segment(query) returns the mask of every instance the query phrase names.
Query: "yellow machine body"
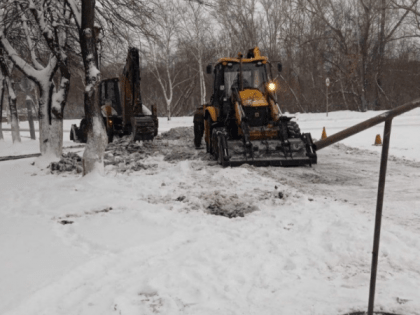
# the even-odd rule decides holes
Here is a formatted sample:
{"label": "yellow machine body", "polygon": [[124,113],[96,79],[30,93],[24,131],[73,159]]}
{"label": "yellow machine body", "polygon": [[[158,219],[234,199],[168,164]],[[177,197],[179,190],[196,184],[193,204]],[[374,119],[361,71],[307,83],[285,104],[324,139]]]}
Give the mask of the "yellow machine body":
{"label": "yellow machine body", "polygon": [[233,166],[248,163],[258,165],[302,165],[316,163],[316,157],[314,153],[307,154],[313,141],[309,134],[302,135],[298,126],[290,117],[283,116],[275,97],[276,83],[272,80],[271,67],[267,57],[262,56],[258,47],[248,50],[246,59],[239,53],[237,58],[220,58],[213,68],[210,64],[207,68],[207,73],[214,72],[214,91],[210,103],[198,107],[194,117],[194,141],[196,148],[200,146],[203,134],[206,145],[207,152],[211,153],[223,166]]}

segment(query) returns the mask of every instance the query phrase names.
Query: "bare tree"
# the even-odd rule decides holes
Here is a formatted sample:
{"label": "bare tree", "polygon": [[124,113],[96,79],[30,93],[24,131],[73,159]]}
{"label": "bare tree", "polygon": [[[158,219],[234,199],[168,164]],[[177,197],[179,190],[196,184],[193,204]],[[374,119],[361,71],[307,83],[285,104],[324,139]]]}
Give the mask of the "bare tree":
{"label": "bare tree", "polygon": [[95,10],[96,0],[82,0],[81,7],[81,11],[73,0],[65,0],[71,10],[77,25],[79,32],[79,38],[85,72],[85,81],[86,83],[84,95],[85,113],[85,118],[87,122],[87,142],[83,157],[83,176],[93,172],[98,172],[103,175],[104,169],[103,157],[108,141],[108,139],[102,117],[99,101],[99,90],[100,76],[98,56],[97,41],[99,35],[100,29],[95,23]]}
{"label": "bare tree", "polygon": [[176,45],[178,40],[179,22],[176,8],[179,4],[177,0],[170,0],[163,4],[156,5],[155,10],[155,25],[154,29],[155,35],[147,38],[147,46],[146,59],[151,73],[158,82],[163,94],[165,101],[168,120],[171,120],[172,110],[172,106],[174,99],[174,90],[186,80],[178,80],[183,68],[177,67]]}
{"label": "bare tree", "polygon": [[[16,96],[14,88],[14,83],[11,77],[12,67],[6,60],[3,53],[3,50],[0,48],[0,80],[2,84],[7,88],[8,94],[8,99],[9,107],[11,118],[12,140],[14,142],[21,142],[20,134],[19,129],[18,115],[16,105]],[[2,85],[2,98],[0,101],[3,102],[3,96],[4,90]]]}
{"label": "bare tree", "polygon": [[[66,104],[70,85],[70,72],[68,66],[67,40],[70,23],[70,15],[71,11],[65,7],[64,2],[57,1],[54,5],[50,5],[47,9],[50,16],[49,26],[45,18],[46,13],[42,5],[36,4],[33,0],[29,0],[29,10],[32,14],[41,33],[51,53],[57,59],[57,70],[59,70],[60,76],[58,87],[54,84],[53,93],[51,99],[51,114],[52,118],[50,122],[49,135],[50,142],[54,143],[56,156],[60,156],[62,152],[63,134],[63,118],[64,108]],[[26,16],[22,13],[22,24],[24,28],[31,54],[34,54],[34,49],[29,33]],[[36,60],[34,55],[31,60]]]}
{"label": "bare tree", "polygon": [[[26,42],[26,49],[30,51],[28,57],[21,48],[22,42],[11,42],[5,33],[6,23],[0,26],[0,45],[18,70],[38,85],[40,95],[39,99],[40,147],[41,154],[53,158],[61,157],[62,150],[62,140],[63,110],[66,100],[70,78],[66,64],[67,57],[65,52],[67,27],[69,23],[69,11],[64,10],[64,5],[60,2],[39,3],[32,0],[27,0],[9,8],[13,18],[9,18],[10,23],[9,28],[14,27],[14,31],[19,33]],[[54,76],[60,68],[61,81],[57,89],[54,82]],[[29,27],[29,13],[33,16],[32,24],[38,27]],[[38,41],[34,43],[32,38],[39,38],[38,34],[44,39],[44,43]],[[49,54],[48,60],[43,62],[41,58]]]}
{"label": "bare tree", "polygon": [[206,101],[206,88],[204,74],[204,64],[207,60],[205,58],[205,52],[209,49],[212,29],[205,11],[204,13],[205,6],[199,3],[189,2],[178,7],[178,11],[181,22],[180,29],[181,27],[181,45],[188,49],[193,55],[197,63],[200,92],[200,104],[204,104]]}
{"label": "bare tree", "polygon": [[394,40],[400,39],[399,32],[408,13],[407,11],[402,11],[397,14],[392,12],[389,0],[376,1],[372,0],[353,0],[349,1],[335,0],[326,1],[316,0],[298,0],[299,5],[305,8],[313,17],[321,22],[325,28],[324,34],[318,36],[318,40],[325,43],[323,57],[325,63],[329,64],[327,76],[333,77],[332,84],[332,96],[341,94],[344,103],[348,102],[347,94],[350,99],[356,97],[362,111],[379,106],[379,94],[385,95],[381,80],[386,49],[387,44]]}
{"label": "bare tree", "polygon": [[283,30],[287,22],[287,14],[290,13],[290,9],[287,4],[282,0],[259,0],[262,6],[264,11],[262,16],[261,31],[262,35],[261,39],[262,45],[262,49],[267,53],[268,57],[272,60],[279,60],[280,58],[281,47],[280,43],[281,39],[285,38]]}
{"label": "bare tree", "polygon": [[215,13],[216,18],[221,26],[221,32],[225,32],[230,41],[232,47],[235,47],[236,52],[245,51],[251,47],[258,46],[261,40],[261,29],[259,23],[259,17],[257,11],[257,0],[229,0],[225,1],[219,1]]}

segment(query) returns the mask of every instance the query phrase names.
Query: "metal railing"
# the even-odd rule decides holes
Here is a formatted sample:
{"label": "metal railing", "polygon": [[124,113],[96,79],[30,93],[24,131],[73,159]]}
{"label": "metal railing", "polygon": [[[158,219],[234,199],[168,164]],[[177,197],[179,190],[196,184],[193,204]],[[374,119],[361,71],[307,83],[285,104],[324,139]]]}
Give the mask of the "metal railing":
{"label": "metal railing", "polygon": [[360,123],[335,134],[323,140],[318,141],[314,143],[317,151],[344,139],[367,129],[371,127],[386,121],[391,120],[395,117],[409,111],[414,109],[420,106],[420,98],[413,101],[400,106],[394,109]]}
{"label": "metal railing", "polygon": [[316,150],[320,150],[326,147],[385,121],[383,140],[384,138],[381,156],[377,201],[375,220],[374,239],[373,245],[372,260],[370,285],[368,311],[368,315],[373,315],[378,261],[378,256],[380,240],[381,224],[386,174],[391,132],[392,120],[393,118],[418,107],[420,107],[420,98],[400,106],[394,109],[372,118],[344,130],[324,139],[314,143]]}

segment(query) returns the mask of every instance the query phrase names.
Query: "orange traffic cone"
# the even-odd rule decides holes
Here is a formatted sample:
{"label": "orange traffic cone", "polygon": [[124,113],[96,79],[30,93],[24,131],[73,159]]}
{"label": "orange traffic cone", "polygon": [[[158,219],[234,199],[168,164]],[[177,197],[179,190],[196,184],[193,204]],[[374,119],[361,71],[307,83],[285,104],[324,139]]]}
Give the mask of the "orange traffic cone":
{"label": "orange traffic cone", "polygon": [[322,140],[327,138],[327,136],[326,131],[324,126],[323,128],[322,134],[321,138]]}
{"label": "orange traffic cone", "polygon": [[376,135],[376,136],[374,145],[377,146],[382,146],[382,143],[381,138],[379,134]]}

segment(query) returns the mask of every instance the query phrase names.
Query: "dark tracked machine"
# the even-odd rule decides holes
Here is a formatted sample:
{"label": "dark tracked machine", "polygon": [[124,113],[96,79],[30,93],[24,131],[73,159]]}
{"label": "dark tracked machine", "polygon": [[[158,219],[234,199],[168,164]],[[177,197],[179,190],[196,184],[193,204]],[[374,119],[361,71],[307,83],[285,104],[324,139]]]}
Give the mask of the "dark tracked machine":
{"label": "dark tracked machine", "polygon": [[[152,106],[151,111],[145,106],[142,103],[140,91],[140,78],[139,53],[137,48],[129,48],[129,50],[123,72],[119,78],[106,79],[100,82],[99,90],[100,103],[102,114],[108,137],[108,141],[112,142],[114,135],[122,136],[127,135],[132,135],[132,140],[152,140],[158,134],[158,119],[155,106]],[[86,143],[87,139],[86,119],[82,119],[79,127],[72,125],[69,139],[78,142]]]}
{"label": "dark tracked machine", "polygon": [[[214,92],[209,103],[198,108],[194,116],[194,142],[197,148],[201,145],[201,140],[204,134],[207,152],[211,154],[222,166],[236,166],[246,163],[261,166],[271,165],[276,166],[292,166],[309,165],[317,163],[317,157],[312,139],[309,133],[302,134],[298,125],[292,118],[283,115],[275,97],[276,83],[272,80],[271,67],[266,56],[261,56],[258,46],[248,51],[247,58],[243,58],[242,54],[238,54],[238,58],[220,58],[213,69],[210,64],[207,68],[207,73],[214,73]],[[281,72],[281,64],[277,64],[277,69]]]}

